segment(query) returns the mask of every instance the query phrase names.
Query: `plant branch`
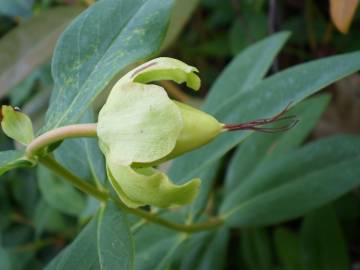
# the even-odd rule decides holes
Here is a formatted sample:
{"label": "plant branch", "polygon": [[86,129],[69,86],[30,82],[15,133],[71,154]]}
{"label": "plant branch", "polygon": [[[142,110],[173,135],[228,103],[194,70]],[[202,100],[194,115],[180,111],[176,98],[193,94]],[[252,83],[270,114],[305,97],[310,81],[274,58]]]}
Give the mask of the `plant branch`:
{"label": "plant branch", "polygon": [[83,180],[59,164],[56,160],[49,156],[40,159],[40,163],[60,176],[65,180],[80,190],[92,196],[101,201],[106,201],[109,197],[107,192],[100,190],[96,188],[92,185]]}
{"label": "plant branch", "polygon": [[49,156],[43,158],[41,158],[40,161],[43,165],[50,169],[76,187],[82,191],[94,197],[100,201],[105,202],[110,200],[119,208],[127,212],[138,216],[142,218],[152,222],[169,228],[175,230],[188,233],[192,233],[206,230],[213,229],[221,225],[224,221],[219,218],[213,218],[208,221],[195,224],[181,224],[172,222],[168,220],[162,218],[155,214],[136,208],[129,208],[117,198],[110,196],[107,192],[100,190],[89,184],[69,171],[58,163],[58,162]]}
{"label": "plant branch", "polygon": [[47,146],[62,140],[66,138],[89,137],[96,137],[96,123],[92,123],[90,124],[79,124],[66,126],[51,130],[43,134],[36,138],[27,146],[26,150],[26,154],[28,157],[32,157],[39,153],[43,148]]}

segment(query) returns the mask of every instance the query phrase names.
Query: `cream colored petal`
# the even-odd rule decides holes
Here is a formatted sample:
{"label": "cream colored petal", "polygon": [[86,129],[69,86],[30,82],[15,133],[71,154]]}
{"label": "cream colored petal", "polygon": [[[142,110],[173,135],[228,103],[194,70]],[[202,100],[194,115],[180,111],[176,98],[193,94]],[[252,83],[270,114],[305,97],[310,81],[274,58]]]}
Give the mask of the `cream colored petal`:
{"label": "cream colored petal", "polygon": [[197,90],[200,88],[201,83],[200,79],[197,75],[198,70],[194,67],[190,66],[179,60],[167,57],[160,57],[145,63],[134,69],[128,73],[118,81],[117,86],[129,82],[137,82],[146,84],[147,83],[162,80],[172,80],[180,84],[184,82],[186,83],[188,87]]}
{"label": "cream colored petal", "polygon": [[137,207],[145,205],[152,205],[157,207],[164,208],[188,204],[192,202],[196,196],[198,192],[200,184],[200,179],[194,179],[182,185],[176,185],[170,181],[168,177],[163,172],[150,168],[135,170],[129,166],[120,165],[120,166],[108,160],[107,164],[108,174],[111,183],[121,200],[129,207]]}
{"label": "cream colored petal", "polygon": [[166,92],[162,87],[155,85],[148,85],[137,83],[128,83],[126,84],[118,85],[114,87],[109,98],[99,113],[97,132],[99,139],[99,144],[101,149],[105,155],[118,164],[128,165],[134,162],[138,162],[145,163],[160,159],[170,153],[175,146],[178,137],[183,127],[183,122],[181,113],[176,105],[169,98]]}

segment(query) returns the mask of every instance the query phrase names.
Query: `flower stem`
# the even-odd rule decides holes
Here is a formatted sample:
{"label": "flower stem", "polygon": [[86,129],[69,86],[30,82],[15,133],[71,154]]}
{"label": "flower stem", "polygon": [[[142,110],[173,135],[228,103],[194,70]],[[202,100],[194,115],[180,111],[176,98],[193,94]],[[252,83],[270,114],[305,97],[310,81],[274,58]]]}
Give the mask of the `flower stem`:
{"label": "flower stem", "polygon": [[65,180],[66,180],[71,184],[82,191],[92,196],[101,201],[105,201],[107,200],[109,196],[107,192],[98,189],[93,186],[72,173],[58,163],[56,160],[49,156],[47,156],[40,159],[40,163],[60,176]]}
{"label": "flower stem", "polygon": [[28,157],[32,157],[39,153],[42,149],[52,144],[62,140],[66,138],[89,137],[97,137],[96,128],[96,123],[91,123],[89,124],[82,124],[70,125],[54,129],[43,134],[34,139],[26,148],[26,154]]}
{"label": "flower stem", "polygon": [[138,216],[142,218],[177,231],[188,233],[193,233],[216,228],[223,224],[223,219],[217,218],[213,218],[208,221],[195,224],[184,224],[176,223],[162,218],[155,214],[136,208],[129,208],[122,202],[119,199],[109,195],[108,192],[100,190],[91,185],[75,175],[59,164],[56,160],[49,156],[40,159],[40,162],[46,167],[50,169],[60,176],[61,176],[70,183],[77,188],[86,193],[94,197],[102,202],[106,202],[110,200],[119,208],[127,212]]}

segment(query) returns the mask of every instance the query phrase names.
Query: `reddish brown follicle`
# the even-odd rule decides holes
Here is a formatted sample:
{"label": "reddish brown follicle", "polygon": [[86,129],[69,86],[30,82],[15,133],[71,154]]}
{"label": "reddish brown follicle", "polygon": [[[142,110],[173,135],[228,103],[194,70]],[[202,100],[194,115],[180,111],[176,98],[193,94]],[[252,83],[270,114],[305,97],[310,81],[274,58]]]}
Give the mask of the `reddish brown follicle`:
{"label": "reddish brown follicle", "polygon": [[[296,117],[295,115],[287,116],[283,116],[289,109],[290,105],[290,103],[285,109],[276,115],[270,118],[260,119],[238,124],[225,124],[224,126],[224,130],[228,131],[245,130],[251,130],[269,133],[273,133],[286,131],[294,127],[299,121]],[[284,121],[284,120],[288,120],[290,121],[286,124],[282,126],[278,127],[263,127],[269,124],[277,122]]]}

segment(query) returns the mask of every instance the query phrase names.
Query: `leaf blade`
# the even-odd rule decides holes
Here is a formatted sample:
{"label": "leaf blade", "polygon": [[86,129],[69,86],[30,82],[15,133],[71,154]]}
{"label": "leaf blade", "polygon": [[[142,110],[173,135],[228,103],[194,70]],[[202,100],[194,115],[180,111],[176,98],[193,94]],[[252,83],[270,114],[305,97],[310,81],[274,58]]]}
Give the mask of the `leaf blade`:
{"label": "leaf blade", "polygon": [[[172,1],[138,0],[134,1],[126,0],[119,1],[111,0],[105,0],[94,4],[78,17],[63,34],[57,45],[52,64],[55,87],[47,115],[47,122],[43,130],[49,130],[64,125],[76,122],[96,97],[110,82],[118,72],[130,64],[148,57],[153,54],[160,48],[166,26],[169,20]],[[155,24],[158,31],[152,31]],[[94,34],[93,27],[98,30]],[[143,44],[146,39],[147,47]],[[119,20],[119,14],[123,15]]]}
{"label": "leaf blade", "polygon": [[67,269],[71,270],[84,269],[133,269],[133,244],[128,225],[126,215],[113,205],[108,205],[100,211],[98,215],[90,221],[74,241],[49,263],[45,269]]}
{"label": "leaf blade", "polygon": [[10,170],[18,167],[31,166],[31,162],[24,159],[24,152],[20,150],[7,150],[9,151],[4,151],[0,152],[0,175],[1,175]]}
{"label": "leaf blade", "polygon": [[[226,218],[226,223],[231,226],[250,226],[267,225],[297,217],[340,196],[359,185],[359,179],[360,169],[355,166],[360,160],[360,152],[353,146],[360,144],[359,138],[350,136],[340,136],[323,140],[310,144],[303,148],[289,153],[280,160],[268,164],[261,169],[257,175],[253,176],[251,180],[235,189],[224,201],[220,211]],[[307,168],[306,173],[302,168]]]}

